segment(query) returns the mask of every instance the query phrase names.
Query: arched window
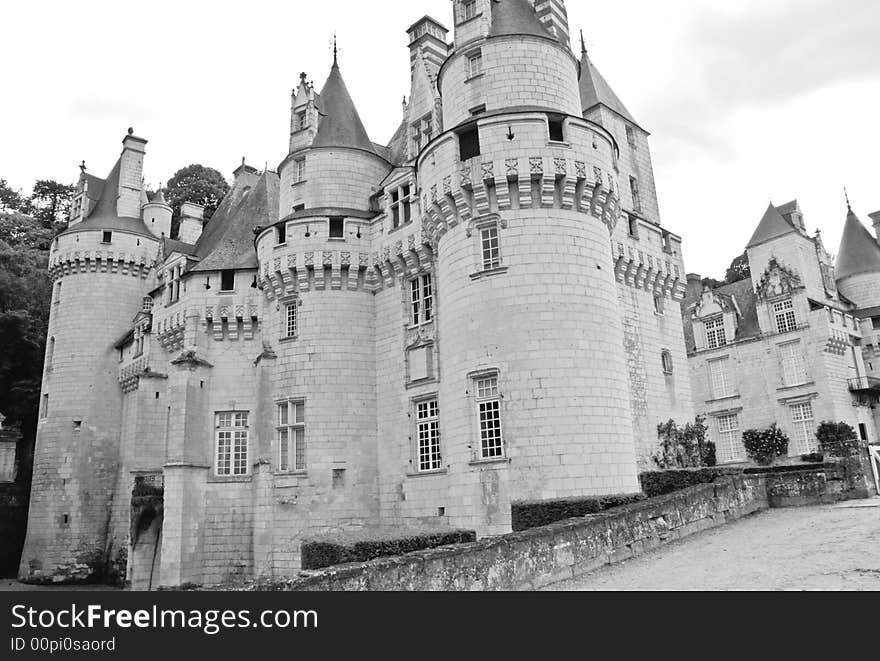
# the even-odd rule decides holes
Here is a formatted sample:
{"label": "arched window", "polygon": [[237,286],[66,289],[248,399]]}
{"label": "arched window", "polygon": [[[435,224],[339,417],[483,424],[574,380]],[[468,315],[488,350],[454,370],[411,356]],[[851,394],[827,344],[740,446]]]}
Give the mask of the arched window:
{"label": "arched window", "polygon": [[673,374],[673,363],[672,356],[670,351],[664,349],[661,355],[662,367],[665,374]]}

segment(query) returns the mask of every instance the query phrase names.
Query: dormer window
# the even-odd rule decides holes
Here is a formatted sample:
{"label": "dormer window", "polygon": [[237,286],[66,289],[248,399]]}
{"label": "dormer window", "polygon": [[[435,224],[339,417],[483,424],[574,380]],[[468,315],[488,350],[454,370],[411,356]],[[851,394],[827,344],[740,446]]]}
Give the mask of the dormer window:
{"label": "dormer window", "polygon": [[295,117],[295,123],[294,130],[299,131],[304,130],[307,126],[307,113],[304,109],[303,111],[296,112]]}
{"label": "dormer window", "polygon": [[392,221],[392,230],[410,222],[412,214],[411,209],[411,186],[408,184],[400,187],[396,190],[392,191],[390,197],[390,206]]}
{"label": "dormer window", "polygon": [[302,158],[296,160],[294,164],[295,169],[294,174],[294,183],[296,184],[304,182],[306,179],[306,158]]}
{"label": "dormer window", "polygon": [[433,118],[430,113],[411,125],[411,134],[413,146],[413,156],[417,155],[421,150],[425,146],[429,143],[433,136]]}
{"label": "dormer window", "polygon": [[728,345],[727,341],[723,318],[719,317],[715,319],[705,321],[704,324],[706,336],[706,344],[709,349],[714,349]]}
{"label": "dormer window", "polygon": [[462,22],[469,21],[477,16],[477,4],[476,0],[465,0],[462,2],[461,17]]}
{"label": "dormer window", "polygon": [[482,50],[477,50],[467,55],[467,78],[473,78],[483,73],[483,65]]}

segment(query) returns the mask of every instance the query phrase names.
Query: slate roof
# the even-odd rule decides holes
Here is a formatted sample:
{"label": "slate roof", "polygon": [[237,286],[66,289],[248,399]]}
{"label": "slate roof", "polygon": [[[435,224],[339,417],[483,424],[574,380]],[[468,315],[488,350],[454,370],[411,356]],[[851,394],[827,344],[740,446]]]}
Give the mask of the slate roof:
{"label": "slate roof", "polygon": [[748,244],[746,248],[750,248],[775,238],[794,232],[800,232],[797,228],[783,216],[779,209],[771,203],[768,207],[766,211]]}
{"label": "slate roof", "polygon": [[312,147],[345,147],[359,149],[372,153],[376,153],[343,79],[337,62],[334,63],[328,78],[320,94],[320,110],[322,115]]}
{"label": "slate roof", "polygon": [[276,173],[265,171],[251,190],[241,181],[229,192],[205,228],[195,247],[194,254],[201,261],[191,270],[195,272],[234,269],[258,269],[258,264],[254,243],[254,227],[276,223],[279,203],[280,179]]}
{"label": "slate roof", "polygon": [[175,252],[189,256],[196,256],[196,246],[185,242],[168,238],[163,238],[163,254],[167,256]]}
{"label": "slate roof", "polygon": [[579,83],[582,108],[584,113],[598,105],[603,105],[628,121],[638,126],[638,123],[605,79],[592,62],[585,50],[581,58]]}
{"label": "slate roof", "polygon": [[536,13],[533,5],[527,0],[492,0],[492,21],[489,36],[520,35],[531,35],[554,38],[541,22]]}
{"label": "slate roof", "polygon": [[[119,217],[117,206],[121,160],[120,156],[105,180],[87,174],[90,189],[88,194],[89,198],[97,200],[84,220],[70,228],[66,232],[92,229],[109,230],[123,230],[146,236],[152,236],[140,217]],[[98,198],[93,198],[91,190],[93,183],[100,192]]]}
{"label": "slate roof", "polygon": [[[737,320],[738,327],[734,339],[738,341],[759,336],[760,332],[756,306],[757,297],[753,289],[751,279],[747,278],[738,282],[727,285],[723,285],[712,290],[717,295],[723,298],[734,298],[741,315]],[[702,297],[702,289],[689,292],[681,307],[686,348],[689,353],[695,351],[695,342],[692,323],[692,306],[698,303]]]}
{"label": "slate roof", "polygon": [[848,213],[836,262],[836,279],[840,280],[847,277],[863,273],[873,273],[880,272],[880,247],[876,240],[860,221],[851,208]]}
{"label": "slate roof", "polygon": [[388,147],[388,151],[389,155],[387,160],[392,164],[396,166],[402,165],[406,162],[407,146],[407,124],[404,119],[390,141]]}

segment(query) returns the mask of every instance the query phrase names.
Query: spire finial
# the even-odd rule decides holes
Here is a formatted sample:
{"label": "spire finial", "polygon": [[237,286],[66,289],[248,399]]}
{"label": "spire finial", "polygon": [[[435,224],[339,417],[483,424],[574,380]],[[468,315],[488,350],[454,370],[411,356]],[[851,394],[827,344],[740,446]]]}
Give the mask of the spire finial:
{"label": "spire finial", "polygon": [[580,32],[581,46],[581,50],[582,56],[586,56],[587,55],[587,51],[584,34],[583,30],[581,28]]}
{"label": "spire finial", "polygon": [[848,210],[849,214],[850,212],[851,214],[852,210],[849,197],[848,196],[848,192],[846,187],[844,187],[844,192]]}
{"label": "spire finial", "polygon": [[334,31],[333,42],[333,66],[338,66],[338,55],[337,36]]}
{"label": "spire finial", "polygon": [[81,172],[85,172],[86,170],[86,164],[84,160],[83,160],[80,165],[79,167],[80,167]]}

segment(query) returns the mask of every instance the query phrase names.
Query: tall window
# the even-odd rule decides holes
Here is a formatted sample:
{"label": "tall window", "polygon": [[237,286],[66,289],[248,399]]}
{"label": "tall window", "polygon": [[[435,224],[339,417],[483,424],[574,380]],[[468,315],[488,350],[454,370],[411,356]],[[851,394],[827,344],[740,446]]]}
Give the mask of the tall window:
{"label": "tall window", "polygon": [[439,419],[438,399],[433,398],[428,400],[416,402],[416,416],[418,447],[418,468],[419,472],[441,470]]}
{"label": "tall window", "polygon": [[390,207],[392,219],[392,229],[396,229],[402,224],[406,224],[410,222],[412,217],[411,206],[411,186],[407,184],[391,192],[390,201]]}
{"label": "tall window", "polygon": [[169,273],[169,283],[168,298],[169,304],[177,302],[180,297],[180,288],[182,272],[182,266],[175,266]]}
{"label": "tall window", "polygon": [[779,333],[784,333],[796,330],[797,326],[797,322],[795,314],[792,300],[788,299],[774,304],[773,307],[777,331]]}
{"label": "tall window", "polygon": [[504,456],[503,443],[501,425],[500,396],[498,384],[498,374],[490,376],[477,377],[474,384],[478,409],[480,429],[480,459],[486,459],[499,458]]}
{"label": "tall window", "polygon": [[296,338],[298,330],[297,325],[297,315],[298,301],[293,301],[284,305],[284,326],[285,330],[284,335],[285,338]]}
{"label": "tall window", "polygon": [[51,371],[53,366],[53,361],[56,341],[54,337],[50,337],[47,346],[46,358],[45,362],[47,371]]}
{"label": "tall window", "polygon": [[305,181],[306,175],[306,158],[296,159],[294,167],[295,167],[294,176],[294,183],[301,183]]}
{"label": "tall window", "polygon": [[729,369],[730,362],[729,357],[708,362],[711,390],[713,399],[720,399],[734,395]]}
{"label": "tall window", "polygon": [[480,155],[481,149],[479,133],[478,128],[475,126],[459,134],[459,139],[460,161],[466,161]]}
{"label": "tall window", "polygon": [[477,4],[476,0],[464,0],[462,3],[462,22],[470,20],[476,17],[477,13]]}
{"label": "tall window", "polygon": [[221,291],[230,292],[235,290],[235,271],[230,269],[221,271]]}
{"label": "tall window", "polygon": [[40,419],[45,419],[48,417],[49,399],[49,395],[45,393],[42,397],[41,402],[39,414]]}
{"label": "tall window", "polygon": [[276,226],[276,241],[277,245],[281,245],[286,244],[287,239],[286,234],[286,223]]}
{"label": "tall window", "polygon": [[411,323],[415,326],[427,323],[433,320],[433,299],[432,278],[431,274],[425,274],[412,279],[410,283]]}
{"label": "tall window", "polygon": [[654,295],[654,310],[655,314],[662,316],[665,314],[664,299],[663,295]]}
{"label": "tall window", "polygon": [[799,452],[805,454],[811,452],[815,435],[815,427],[811,401],[790,405],[792,420],[795,430],[795,439],[797,446]]}
{"label": "tall window", "polygon": [[725,346],[727,343],[723,319],[720,317],[715,319],[705,321],[704,324],[706,336],[706,341],[708,349],[713,349]]}
{"label": "tall window", "polygon": [[433,136],[433,116],[429,114],[411,125],[411,133],[413,145],[413,150],[414,154],[420,152],[422,148],[428,144]]}
{"label": "tall window", "polygon": [[673,374],[674,366],[672,356],[670,351],[664,349],[661,354],[662,367],[665,374]]}
{"label": "tall window", "polygon": [[718,448],[721,461],[736,461],[742,458],[744,447],[742,444],[742,436],[740,430],[739,418],[738,414],[732,414],[717,417],[718,431]]}
{"label": "tall window", "polygon": [[548,118],[548,122],[549,140],[557,142],[563,142],[565,138],[564,135],[564,125],[563,118],[559,116],[551,115]]}
{"label": "tall window", "polygon": [[305,403],[301,401],[287,401],[277,404],[277,425],[276,429],[278,445],[278,470],[282,472],[299,471],[306,470],[305,451]]}
{"label": "tall window", "polygon": [[60,303],[61,298],[61,294],[62,282],[59,280],[55,288],[55,292],[54,303],[56,304]]}
{"label": "tall window", "polygon": [[340,216],[329,217],[329,238],[344,238],[344,225],[345,217]]}
{"label": "tall window", "polygon": [[248,412],[217,412],[215,416],[216,444],[216,455],[215,470],[217,476],[243,476],[248,474]]}
{"label": "tall window", "polygon": [[498,229],[496,223],[481,229],[480,233],[482,269],[485,270],[500,268],[501,264],[500,247]]}
{"label": "tall window", "polygon": [[305,110],[297,112],[295,116],[295,124],[294,131],[300,131],[306,128],[307,114]]}
{"label": "tall window", "polygon": [[640,196],[638,180],[634,177],[630,177],[630,184],[632,197],[633,207],[634,211],[641,213],[642,210]]}
{"label": "tall window", "polygon": [[626,137],[628,145],[632,148],[636,148],[636,139],[635,132],[634,128],[630,125],[626,125]]}
{"label": "tall window", "polygon": [[800,342],[794,342],[780,346],[779,349],[782,368],[783,386],[792,386],[801,384],[807,381],[806,367],[803,351],[802,353]]}
{"label": "tall window", "polygon": [[483,69],[483,62],[481,49],[467,55],[467,64],[468,70],[467,72],[469,79],[482,73]]}

